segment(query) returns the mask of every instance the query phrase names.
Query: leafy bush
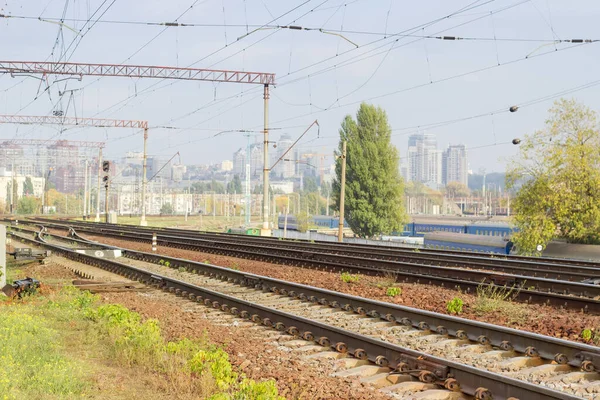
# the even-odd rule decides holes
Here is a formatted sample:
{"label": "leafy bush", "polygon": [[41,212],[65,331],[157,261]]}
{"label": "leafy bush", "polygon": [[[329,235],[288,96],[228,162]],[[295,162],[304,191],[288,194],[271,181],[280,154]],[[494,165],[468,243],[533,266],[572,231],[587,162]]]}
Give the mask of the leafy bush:
{"label": "leafy bush", "polygon": [[390,297],[394,297],[401,294],[402,292],[401,288],[395,287],[388,287],[386,290],[386,295]]}
{"label": "leafy bush", "polygon": [[347,272],[342,272],[341,276],[341,280],[346,283],[355,283],[359,282],[360,278],[359,275],[354,275],[350,274]]}
{"label": "leafy bush", "polygon": [[448,301],[446,306],[448,313],[457,315],[463,312],[463,300],[458,297],[456,297],[449,301]]}

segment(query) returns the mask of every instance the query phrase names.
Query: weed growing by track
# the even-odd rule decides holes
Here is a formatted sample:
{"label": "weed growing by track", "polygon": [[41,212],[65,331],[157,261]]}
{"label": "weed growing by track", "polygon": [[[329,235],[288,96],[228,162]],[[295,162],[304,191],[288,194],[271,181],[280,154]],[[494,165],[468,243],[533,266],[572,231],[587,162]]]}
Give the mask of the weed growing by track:
{"label": "weed growing by track", "polygon": [[354,275],[347,272],[342,272],[340,278],[344,283],[358,283],[360,280],[360,276],[358,275]]}
{"label": "weed growing by track", "polygon": [[458,297],[454,297],[453,299],[447,302],[446,307],[447,310],[449,314],[453,314],[458,315],[463,312],[463,306],[464,304],[462,299]]}
{"label": "weed growing by track", "polygon": [[98,297],[71,287],[66,287],[59,292],[27,297],[23,300],[0,303],[0,341],[3,349],[0,358],[0,391],[3,400],[28,398],[59,399],[110,397],[107,393],[98,393],[97,377],[119,371],[135,383],[142,377],[148,382],[140,388],[131,388],[132,392],[142,389],[152,393],[157,393],[174,398],[183,399],[239,400],[248,399],[280,400],[274,381],[256,382],[234,372],[227,353],[221,348],[209,343],[207,339],[167,341],[163,337],[158,321],[152,319],[142,320],[141,316],[120,305],[99,303]]}
{"label": "weed growing by track", "polygon": [[397,287],[388,287],[386,290],[386,296],[393,297],[400,295],[402,292],[401,288]]}
{"label": "weed growing by track", "polygon": [[482,284],[478,286],[475,300],[473,304],[473,310],[479,314],[487,314],[497,312],[505,316],[511,322],[523,322],[526,317],[526,306],[522,304],[517,304],[512,301],[518,293],[518,289],[513,287]]}

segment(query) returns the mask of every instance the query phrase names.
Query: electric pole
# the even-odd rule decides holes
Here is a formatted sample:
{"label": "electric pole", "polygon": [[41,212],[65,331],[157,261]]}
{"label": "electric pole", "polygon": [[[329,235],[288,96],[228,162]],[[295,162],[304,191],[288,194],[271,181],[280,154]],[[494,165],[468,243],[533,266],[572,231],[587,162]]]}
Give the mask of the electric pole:
{"label": "electric pole", "polygon": [[142,203],[141,205],[142,209],[142,213],[140,222],[140,226],[147,226],[146,215],[146,188],[147,182],[146,178],[147,168],[147,149],[148,129],[146,126],[144,129],[144,134],[143,157],[142,180]]}
{"label": "electric pole", "polygon": [[268,138],[268,115],[269,85],[265,83],[264,88],[264,158],[263,181],[263,225],[261,231],[261,236],[271,236],[271,232],[269,228],[269,200],[268,196],[269,186],[269,174],[270,170],[269,167],[268,147],[269,143]]}
{"label": "electric pole", "polygon": [[342,162],[341,180],[340,195],[340,213],[339,217],[338,238],[338,242],[343,242],[344,215],[344,205],[345,191],[346,169],[346,142],[344,139],[342,146],[342,156],[341,154]]}

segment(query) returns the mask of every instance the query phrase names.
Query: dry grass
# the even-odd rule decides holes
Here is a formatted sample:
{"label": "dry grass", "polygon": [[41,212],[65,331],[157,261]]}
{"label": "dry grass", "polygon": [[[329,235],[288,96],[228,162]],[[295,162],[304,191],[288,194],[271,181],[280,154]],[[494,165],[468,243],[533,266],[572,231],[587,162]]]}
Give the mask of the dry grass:
{"label": "dry grass", "polygon": [[508,319],[509,322],[515,322],[522,323],[526,321],[527,309],[525,305],[512,302],[519,292],[519,288],[504,286],[490,285],[481,283],[477,289],[476,297],[472,306],[473,310],[478,314],[482,314],[499,313]]}
{"label": "dry grass", "polygon": [[390,271],[386,273],[382,276],[373,278],[369,283],[369,284],[378,288],[384,288],[384,289],[395,286],[397,281],[397,275]]}

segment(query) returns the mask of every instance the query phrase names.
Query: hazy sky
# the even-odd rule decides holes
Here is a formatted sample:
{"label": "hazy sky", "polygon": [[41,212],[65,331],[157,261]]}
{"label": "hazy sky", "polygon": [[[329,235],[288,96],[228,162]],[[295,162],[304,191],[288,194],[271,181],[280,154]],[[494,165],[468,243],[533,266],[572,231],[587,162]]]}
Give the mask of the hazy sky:
{"label": "hazy sky", "polygon": [[[553,99],[527,104],[599,80],[600,44],[552,43],[557,39],[600,39],[600,2],[591,0],[421,0],[174,0],[168,1],[83,0],[4,0],[1,13],[13,17],[0,19],[0,55],[1,60],[56,61],[174,66],[271,72],[276,73],[277,86],[271,89],[270,124],[274,141],[285,131],[295,139],[316,118],[321,126],[320,136],[312,129],[298,145],[329,154],[337,144],[339,123],[346,114],[353,114],[363,99],[386,110],[393,130],[393,141],[405,156],[408,136],[420,130],[437,135],[439,149],[458,142],[468,145],[471,169],[504,170],[506,158],[516,152],[516,147],[505,143],[542,127]],[[0,75],[0,114],[51,115],[53,110],[62,110],[71,116],[148,120],[151,127],[167,126],[178,129],[151,128],[148,153],[169,157],[179,150],[183,163],[209,163],[227,159],[248,140],[240,133],[217,133],[228,130],[261,130],[263,114],[262,86],[240,84],[148,79],[85,77],[81,80],[50,76],[47,83],[33,77]],[[142,135],[131,129],[69,129],[61,133],[56,128],[2,125],[0,138],[47,138],[106,141],[108,157],[119,157],[129,150],[142,150]],[[600,106],[597,85],[568,95],[597,110]],[[262,29],[242,37],[263,25],[300,25],[311,30]],[[172,22],[180,16],[178,22],[205,26],[169,27],[147,23]],[[422,37],[443,35],[467,38],[459,41],[444,41]],[[522,105],[517,113],[506,112],[511,105]],[[434,125],[448,120],[461,120],[451,124]],[[64,15],[64,24],[56,23]]]}

